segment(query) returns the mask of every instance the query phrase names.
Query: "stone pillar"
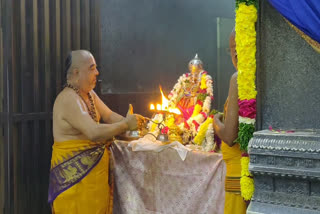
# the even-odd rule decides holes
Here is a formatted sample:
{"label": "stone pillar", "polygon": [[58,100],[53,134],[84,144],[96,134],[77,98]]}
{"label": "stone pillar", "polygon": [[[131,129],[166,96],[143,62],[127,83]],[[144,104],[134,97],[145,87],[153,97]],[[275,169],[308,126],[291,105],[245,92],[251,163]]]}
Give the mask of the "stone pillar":
{"label": "stone pillar", "polygon": [[[251,214],[274,214],[320,213],[320,102],[320,54],[315,51],[287,24],[282,16],[265,0],[259,0],[259,17],[257,27],[258,34],[257,43],[257,78],[258,100],[257,129],[262,130],[255,133],[249,145],[249,152],[251,159],[249,168],[254,176],[255,184],[255,193],[247,212]],[[295,133],[277,133],[266,130],[270,125],[276,129],[289,130],[294,129]]]}

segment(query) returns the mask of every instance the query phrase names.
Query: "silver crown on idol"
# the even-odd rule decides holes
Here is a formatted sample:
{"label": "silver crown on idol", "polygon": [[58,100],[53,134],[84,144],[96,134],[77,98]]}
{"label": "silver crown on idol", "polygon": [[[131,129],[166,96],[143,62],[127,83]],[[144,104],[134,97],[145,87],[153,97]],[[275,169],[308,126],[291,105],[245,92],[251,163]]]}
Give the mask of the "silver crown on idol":
{"label": "silver crown on idol", "polygon": [[200,68],[201,67],[202,68],[203,67],[203,63],[198,56],[198,54],[196,54],[194,58],[189,62],[189,68],[190,66],[199,67]]}

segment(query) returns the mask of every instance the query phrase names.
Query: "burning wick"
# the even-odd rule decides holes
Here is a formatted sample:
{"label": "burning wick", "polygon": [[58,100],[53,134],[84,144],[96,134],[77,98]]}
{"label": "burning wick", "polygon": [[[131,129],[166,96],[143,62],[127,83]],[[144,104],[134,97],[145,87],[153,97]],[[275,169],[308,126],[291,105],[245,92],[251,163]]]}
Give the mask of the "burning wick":
{"label": "burning wick", "polygon": [[151,104],[150,106],[150,110],[155,110],[155,108],[154,104]]}
{"label": "burning wick", "polygon": [[159,104],[157,104],[157,110],[160,111],[162,110],[162,106]]}
{"label": "burning wick", "polygon": [[156,107],[154,104],[150,104],[150,110],[153,111],[163,111],[173,113],[179,115],[181,114],[180,110],[177,108],[173,108],[169,107],[169,101],[165,96],[162,90],[160,85],[160,90],[162,98],[162,104],[156,104]]}

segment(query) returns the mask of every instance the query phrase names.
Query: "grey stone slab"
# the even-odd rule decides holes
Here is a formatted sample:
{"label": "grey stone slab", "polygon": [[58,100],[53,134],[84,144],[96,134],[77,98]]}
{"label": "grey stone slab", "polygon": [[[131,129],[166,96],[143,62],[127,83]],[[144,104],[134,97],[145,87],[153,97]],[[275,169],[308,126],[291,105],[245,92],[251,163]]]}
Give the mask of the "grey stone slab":
{"label": "grey stone slab", "polygon": [[320,130],[312,129],[314,130],[296,130],[292,133],[279,133],[267,130],[255,132],[249,144],[249,150],[250,158],[249,171],[253,174],[255,183],[255,192],[247,213],[320,213]]}
{"label": "grey stone slab", "polygon": [[247,214],[290,214],[319,214],[319,211],[313,210],[307,210],[299,208],[290,207],[278,205],[268,204],[256,202],[257,203],[251,203],[248,208]]}
{"label": "grey stone slab", "polygon": [[257,75],[257,82],[259,109],[259,128],[266,129],[271,125],[275,128],[286,129],[299,129],[320,128],[320,89],[319,85],[320,79],[320,55],[288,25],[282,16],[269,4],[267,0],[261,0],[260,5],[258,29],[258,50],[257,58],[258,62]]}

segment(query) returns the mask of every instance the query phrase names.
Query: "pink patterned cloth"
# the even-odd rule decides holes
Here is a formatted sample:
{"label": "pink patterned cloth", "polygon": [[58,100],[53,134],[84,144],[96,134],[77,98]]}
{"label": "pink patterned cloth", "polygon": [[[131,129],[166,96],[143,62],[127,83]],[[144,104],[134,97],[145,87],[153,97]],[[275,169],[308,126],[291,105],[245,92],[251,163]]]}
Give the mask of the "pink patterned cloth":
{"label": "pink patterned cloth", "polygon": [[134,152],[128,147],[128,143],[123,141],[116,141],[112,144],[111,149],[113,156],[115,181],[114,198],[114,213],[119,214],[219,214],[223,214],[224,208],[224,183],[226,171],[224,162],[221,154],[189,151],[184,162],[173,148],[166,149],[160,152]]}

